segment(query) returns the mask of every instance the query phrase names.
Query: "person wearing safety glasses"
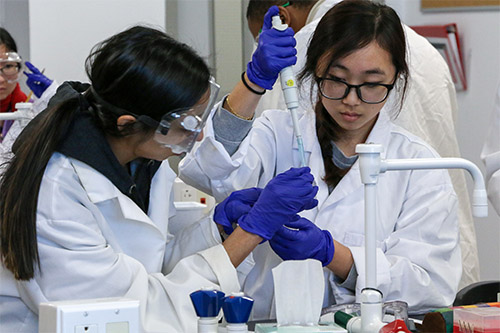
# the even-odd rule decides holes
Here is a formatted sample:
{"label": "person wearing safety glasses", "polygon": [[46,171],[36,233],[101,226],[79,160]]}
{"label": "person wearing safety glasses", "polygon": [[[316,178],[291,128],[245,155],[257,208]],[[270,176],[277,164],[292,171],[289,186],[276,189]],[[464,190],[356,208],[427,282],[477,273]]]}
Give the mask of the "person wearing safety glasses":
{"label": "person wearing safety glasses", "polygon": [[[19,78],[19,74],[23,67],[23,60],[17,52],[17,46],[13,38],[8,31],[0,27],[0,112],[12,112],[16,111],[16,104],[29,101],[27,95],[22,91],[18,82]],[[40,72],[35,66],[26,61],[26,66],[32,72],[23,72],[27,77],[26,83],[38,99],[35,102],[34,109],[40,111],[46,107],[48,101],[55,91],[55,87],[48,97],[40,100],[42,95],[53,82],[53,81]],[[12,126],[13,120],[1,121],[1,139],[5,138],[7,133]]]}
{"label": "person wearing safety glasses", "polygon": [[[201,139],[203,127],[220,88],[211,77],[207,65],[191,48],[154,29],[136,26],[115,35],[96,46],[87,59],[86,68],[90,83],[66,82],[61,85],[47,108],[30,122],[13,146],[14,156],[3,176],[0,185],[0,241],[1,245],[0,286],[0,332],[36,332],[39,302],[111,297],[124,297],[140,300],[142,332],[196,332],[197,318],[188,294],[204,287],[213,287],[227,293],[240,291],[236,268],[266,236],[270,238],[288,217],[317,204],[311,175],[294,168],[278,176],[263,189],[251,189],[235,192],[216,208],[216,216],[204,218],[184,229],[174,237],[169,232],[169,219],[176,214],[173,204],[173,183],[176,176],[166,158],[190,151],[196,140]],[[223,242],[215,220],[222,226],[244,214],[246,218]],[[289,186],[288,177],[296,189],[287,202],[270,203],[275,193]],[[268,208],[287,204],[287,214]],[[265,222],[258,217],[267,210]]]}
{"label": "person wearing safety glasses", "polygon": [[[12,112],[16,111],[15,104],[21,102],[25,102],[27,98],[26,94],[22,91],[18,82],[20,72],[22,65],[21,57],[18,55],[16,43],[9,33],[4,29],[0,27],[0,112]],[[2,139],[13,121],[1,121],[0,124],[1,127]]]}

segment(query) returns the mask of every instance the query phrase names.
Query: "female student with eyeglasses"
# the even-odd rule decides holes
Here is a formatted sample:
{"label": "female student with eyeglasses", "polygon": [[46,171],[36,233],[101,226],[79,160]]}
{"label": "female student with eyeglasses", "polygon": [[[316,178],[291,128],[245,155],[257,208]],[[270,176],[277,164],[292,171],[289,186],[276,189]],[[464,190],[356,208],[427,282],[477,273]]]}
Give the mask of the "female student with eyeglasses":
{"label": "female student with eyeglasses", "polygon": [[[273,318],[273,282],[271,270],[283,260],[314,258],[323,262],[327,284],[324,305],[353,303],[365,284],[364,241],[364,195],[355,148],[357,144],[371,142],[382,144],[385,150],[383,158],[430,158],[439,156],[428,144],[391,122],[401,111],[402,100],[397,101],[391,92],[398,88],[403,99],[408,77],[405,36],[399,17],[390,7],[363,0],[345,0],[328,11],[318,24],[307,51],[307,61],[300,78],[316,81],[311,98],[318,101],[313,110],[303,110],[299,122],[305,148],[306,160],[319,188],[316,198],[319,202],[317,206],[294,217],[267,242],[258,246],[253,252],[254,265],[244,281],[244,292],[255,299],[254,319]],[[446,170],[395,171],[380,178],[378,183],[377,220],[377,288],[382,292],[385,301],[402,300],[407,302],[411,313],[422,313],[432,308],[447,306],[453,302],[461,274],[461,260],[457,219],[457,198]],[[252,125],[251,117],[261,95],[277,78],[279,71],[269,65],[264,73],[259,72],[260,55],[272,49],[260,43],[242,80],[226,98],[208,124],[205,137],[199,146],[180,163],[181,179],[190,184],[203,185],[202,190],[213,194],[219,201],[236,189],[264,185],[278,173],[300,163],[299,152],[295,138],[290,113],[285,110],[267,110]],[[272,7],[266,16],[259,40],[266,40],[275,47],[284,45],[289,36],[278,36],[271,28],[271,16],[278,14],[278,7]],[[280,199],[287,200],[287,193]]]}

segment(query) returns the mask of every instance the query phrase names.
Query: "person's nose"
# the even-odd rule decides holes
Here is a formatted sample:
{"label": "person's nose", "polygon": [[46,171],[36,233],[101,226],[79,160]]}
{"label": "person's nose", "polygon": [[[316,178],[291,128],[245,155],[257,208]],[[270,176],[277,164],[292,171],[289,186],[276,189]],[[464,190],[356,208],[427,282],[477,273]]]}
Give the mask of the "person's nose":
{"label": "person's nose", "polygon": [[348,93],[346,97],[344,97],[343,101],[342,99],[343,103],[350,105],[358,105],[362,102],[357,94],[356,88],[351,88]]}

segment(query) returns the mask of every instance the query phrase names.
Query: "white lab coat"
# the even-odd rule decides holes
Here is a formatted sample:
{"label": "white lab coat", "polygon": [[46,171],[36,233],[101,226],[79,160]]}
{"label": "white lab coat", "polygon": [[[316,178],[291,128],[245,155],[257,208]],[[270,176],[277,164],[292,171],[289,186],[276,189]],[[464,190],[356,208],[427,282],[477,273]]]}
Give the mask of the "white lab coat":
{"label": "white lab coat", "polygon": [[489,130],[481,153],[481,157],[486,167],[486,179],[489,199],[499,216],[500,214],[500,85],[499,85],[496,97],[494,108],[491,115],[491,120]]}
{"label": "white lab coat", "polygon": [[175,175],[165,160],[155,175],[152,182],[148,216],[129,198],[123,194],[105,177],[94,169],[77,160],[55,153],[49,161],[40,189],[37,216],[37,232],[41,271],[29,282],[15,281],[11,272],[0,266],[0,332],[37,332],[38,306],[39,302],[109,297],[125,297],[139,300],[143,329],[148,332],[196,332],[197,319],[188,294],[205,286],[212,286],[227,293],[240,290],[236,272],[223,247],[213,222],[208,218],[190,226],[173,239],[168,232],[168,220],[175,212],[172,202],[172,187]]}
{"label": "white lab coat", "polygon": [[[409,303],[410,311],[423,312],[432,308],[445,306],[453,303],[461,274],[461,261],[457,215],[457,199],[448,174],[445,170],[391,171],[381,175],[378,183],[377,246],[377,286],[382,291],[385,300],[403,300]],[[234,190],[256,186],[262,187],[277,174],[299,165],[299,156],[290,115],[287,111],[269,110],[256,120],[251,130],[236,152],[231,157],[221,144],[214,139],[211,120],[206,125],[204,138],[195,149],[182,160],[179,166],[180,176],[187,184],[195,184],[218,200],[226,197]],[[358,274],[356,289],[357,296],[365,284],[364,239],[364,193],[357,161],[330,195],[323,177],[325,172],[319,144],[316,136],[314,114],[306,111],[299,120],[306,153],[306,161],[319,187],[317,208],[300,213],[323,229],[329,230],[334,238],[351,249]],[[274,317],[272,268],[282,261],[265,242],[252,252],[255,263],[243,286],[244,292],[255,299],[253,319]],[[385,112],[385,105],[367,141],[382,144],[385,149],[384,158],[419,158],[438,157],[437,153],[420,139],[391,123]],[[355,302],[355,296],[352,292],[339,286],[333,273],[325,268],[327,293],[324,306],[331,304],[334,297],[337,304]]]}
{"label": "white lab coat", "polygon": [[[455,125],[458,109],[455,89],[448,66],[437,50],[423,37],[419,35],[409,27],[403,24],[407,42],[407,48],[410,77],[407,93],[402,111],[399,116],[394,122],[427,142],[443,157],[461,157],[455,130]],[[474,223],[470,207],[470,202],[464,172],[460,170],[449,170],[450,175],[459,200],[459,210],[458,214],[461,238],[461,245],[463,257],[463,272],[460,287],[479,281],[479,262]],[[297,63],[292,67],[296,76],[306,63],[307,46],[319,22],[326,12],[342,0],[319,0],[310,13],[305,26],[295,34],[297,54]],[[286,109],[280,83],[278,79],[272,90],[263,95],[256,110],[257,116],[267,109]],[[310,83],[305,82],[300,87],[300,98],[299,102],[303,110],[313,110],[311,104]]]}

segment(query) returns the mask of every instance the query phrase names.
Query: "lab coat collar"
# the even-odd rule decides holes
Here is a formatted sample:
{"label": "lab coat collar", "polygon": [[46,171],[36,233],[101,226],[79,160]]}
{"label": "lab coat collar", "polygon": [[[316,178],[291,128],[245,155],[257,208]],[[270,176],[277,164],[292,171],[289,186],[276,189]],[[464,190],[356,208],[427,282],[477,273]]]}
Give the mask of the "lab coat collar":
{"label": "lab coat collar", "polygon": [[327,11],[342,0],[318,0],[311,9],[306,20],[306,25],[317,19],[322,18]]}
{"label": "lab coat collar", "polygon": [[117,205],[120,209],[124,218],[127,219],[139,221],[152,225],[156,228],[154,224],[144,211],[139,208],[130,198],[125,195],[105,176],[90,166],[76,159],[70,158],[71,163],[73,166],[75,171],[91,202],[99,206],[99,204],[109,200],[116,200]]}
{"label": "lab coat collar", "polygon": [[[349,171],[341,180],[330,195],[328,197],[328,189],[326,185],[323,181],[317,182],[320,187],[320,191],[327,195],[322,195],[319,192],[317,197],[319,202],[318,207],[320,210],[323,205],[327,206],[332,205],[354,192],[359,190],[363,185],[361,181],[359,166],[359,158],[354,164]],[[389,143],[391,130],[393,125],[388,114],[389,106],[385,106],[381,109],[376,122],[366,141],[381,144],[386,150]],[[310,160],[315,160],[323,162],[321,155],[321,151],[319,147],[319,143],[316,138],[315,142],[318,144],[318,149],[312,153],[318,157]],[[324,166],[314,165],[315,169],[322,170],[321,178],[324,176]],[[381,158],[385,158],[386,153],[385,150],[381,153]],[[314,174],[316,180],[318,175]],[[385,176],[382,173],[380,177]]]}

